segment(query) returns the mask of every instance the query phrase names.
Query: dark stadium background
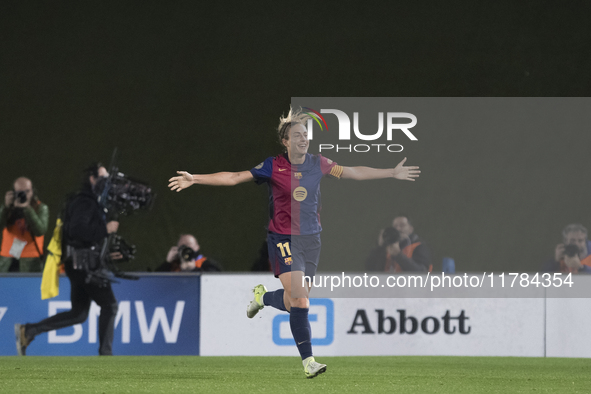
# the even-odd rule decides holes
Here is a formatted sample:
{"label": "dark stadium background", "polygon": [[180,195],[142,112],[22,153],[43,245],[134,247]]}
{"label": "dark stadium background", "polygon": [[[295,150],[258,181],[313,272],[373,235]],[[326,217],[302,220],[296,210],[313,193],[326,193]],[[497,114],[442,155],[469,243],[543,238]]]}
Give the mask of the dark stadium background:
{"label": "dark stadium background", "polygon": [[[119,147],[119,170],[150,182],[158,195],[153,211],[121,220],[121,234],[138,247],[137,259],[124,268],[141,271],[160,263],[180,232],[195,233],[207,254],[221,261],[227,271],[248,270],[258,255],[267,218],[265,188],[249,184],[233,188],[200,187],[176,195],[166,190],[167,181],[178,168],[200,173],[246,170],[278,151],[274,131],[279,115],[288,111],[291,97],[520,96],[588,96],[590,92],[589,16],[591,7],[588,2],[511,1],[391,2],[239,2],[48,2],[21,1],[0,3],[0,191],[4,194],[18,175],[30,176],[51,212],[49,239],[64,195],[78,186],[82,168],[95,159],[108,163],[113,147]],[[551,256],[562,226],[572,221],[591,226],[588,166],[590,130],[580,130],[580,137],[556,146],[543,146],[547,141],[532,134],[527,142],[540,145],[539,167],[549,170],[546,192],[548,200],[557,202],[551,209],[540,210],[535,204],[520,203],[516,212],[535,211],[545,218],[545,228],[534,228],[519,220],[519,215],[490,210],[486,198],[478,202],[481,215],[477,229],[460,213],[422,211],[424,196],[409,206],[418,232],[430,241],[436,261],[449,254],[455,256],[459,271],[510,270],[519,262],[519,271],[537,270],[542,261]],[[347,245],[350,261],[360,260],[359,268],[372,245],[361,241]],[[422,152],[420,165],[425,169],[439,166],[445,144],[435,152]],[[470,247],[466,234],[489,240],[491,246],[485,251]],[[478,178],[477,170],[466,162],[465,169],[452,183]],[[340,271],[339,260],[326,258],[321,269]],[[489,199],[497,199],[504,190],[492,190]],[[457,166],[459,158],[445,157],[446,162]],[[334,199],[333,212],[339,210],[338,199]],[[447,180],[437,186],[444,191]]]}

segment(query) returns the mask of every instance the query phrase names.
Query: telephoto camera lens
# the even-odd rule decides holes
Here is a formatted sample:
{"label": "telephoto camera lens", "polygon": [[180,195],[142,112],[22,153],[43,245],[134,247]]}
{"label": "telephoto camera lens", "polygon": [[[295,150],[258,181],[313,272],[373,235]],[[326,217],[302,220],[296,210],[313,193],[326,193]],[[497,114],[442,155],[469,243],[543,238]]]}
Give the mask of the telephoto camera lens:
{"label": "telephoto camera lens", "polygon": [[195,251],[191,248],[187,246],[181,245],[178,249],[178,253],[181,260],[184,261],[189,261],[193,260],[196,256],[195,255]]}
{"label": "telephoto camera lens", "polygon": [[25,203],[27,200],[27,196],[25,191],[17,191],[19,192],[15,192],[15,200],[20,203]]}
{"label": "telephoto camera lens", "polygon": [[565,255],[569,257],[573,257],[579,253],[579,249],[578,249],[577,245],[571,244],[565,246]]}

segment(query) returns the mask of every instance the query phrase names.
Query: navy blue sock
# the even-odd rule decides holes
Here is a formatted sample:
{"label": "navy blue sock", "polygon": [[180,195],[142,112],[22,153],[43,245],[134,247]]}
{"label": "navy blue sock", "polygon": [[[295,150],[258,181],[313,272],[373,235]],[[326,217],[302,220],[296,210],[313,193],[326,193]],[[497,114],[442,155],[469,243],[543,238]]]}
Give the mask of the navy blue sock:
{"label": "navy blue sock", "polygon": [[266,292],[263,297],[263,304],[266,305],[271,306],[282,311],[287,311],[284,304],[284,289],[280,289],[272,292]]}
{"label": "navy blue sock", "polygon": [[308,315],[309,308],[303,308],[291,307],[290,320],[290,327],[298,349],[300,353],[302,360],[312,356],[311,332]]}

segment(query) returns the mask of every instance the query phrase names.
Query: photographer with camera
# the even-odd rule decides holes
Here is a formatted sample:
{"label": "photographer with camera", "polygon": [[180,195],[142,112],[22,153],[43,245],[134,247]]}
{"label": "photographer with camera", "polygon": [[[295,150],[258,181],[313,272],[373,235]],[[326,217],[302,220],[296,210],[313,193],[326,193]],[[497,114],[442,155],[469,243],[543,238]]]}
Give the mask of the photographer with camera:
{"label": "photographer with camera", "polygon": [[555,249],[555,253],[554,258],[546,263],[544,267],[544,272],[579,273],[591,274],[591,243],[588,239],[588,232],[586,228],[580,224],[569,224],[564,229],[562,233],[563,237],[563,243],[558,244]]}
{"label": "photographer with camera", "polygon": [[101,164],[95,164],[85,170],[85,179],[81,191],[68,200],[64,213],[62,252],[62,257],[71,286],[71,310],[57,314],[34,324],[15,325],[15,330],[18,353],[24,356],[27,347],[36,336],[42,333],[81,323],[87,319],[92,299],[100,306],[99,329],[99,355],[111,355],[114,330],[114,321],[117,313],[118,305],[112,290],[110,282],[104,275],[104,262],[106,258],[113,259],[121,258],[120,254],[101,255],[110,234],[117,233],[119,222],[112,220],[107,222],[107,209],[105,205],[105,198],[101,199],[108,180],[108,172]]}
{"label": "photographer with camera", "polygon": [[48,228],[49,211],[47,205],[43,204],[38,198],[30,180],[24,177],[19,177],[14,181],[13,190],[6,191],[4,205],[0,206],[0,224],[3,229],[0,253],[0,272],[8,272],[12,266],[14,270],[25,272],[41,272],[44,236]]}
{"label": "photographer with camera", "polygon": [[[408,216],[404,215],[396,215],[392,222],[392,227],[382,230],[378,238],[378,247],[373,250],[366,263],[372,267],[371,271],[396,272],[431,272],[432,266],[430,252],[424,241],[414,232],[414,228]],[[383,251],[379,252],[380,248],[384,249],[389,246],[389,248],[384,258]],[[384,263],[379,263],[374,259],[378,258]]]}
{"label": "photographer with camera", "polygon": [[366,260],[366,270],[369,272],[388,272],[394,263],[394,256],[398,255],[401,251],[399,243],[400,241],[400,233],[394,227],[387,227],[381,231],[379,238],[378,245],[370,253],[370,254]]}
{"label": "photographer with camera", "polygon": [[166,261],[155,270],[158,272],[212,272],[221,271],[221,268],[215,260],[207,258],[201,253],[200,248],[196,238],[190,234],[184,234],[180,236],[176,246],[171,247],[167,255]]}

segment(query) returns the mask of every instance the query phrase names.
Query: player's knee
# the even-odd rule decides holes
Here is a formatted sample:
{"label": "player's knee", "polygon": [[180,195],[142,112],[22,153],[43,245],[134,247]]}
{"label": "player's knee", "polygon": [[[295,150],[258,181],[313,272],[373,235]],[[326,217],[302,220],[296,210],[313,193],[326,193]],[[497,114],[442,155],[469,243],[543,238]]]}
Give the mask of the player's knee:
{"label": "player's knee", "polygon": [[308,298],[301,297],[303,298],[294,298],[290,300],[291,307],[302,308],[309,308],[309,302]]}
{"label": "player's knee", "polygon": [[79,324],[85,322],[88,316],[89,311],[87,310],[89,309],[82,309],[84,310],[80,310],[76,311],[76,312],[73,319],[73,324]]}
{"label": "player's knee", "polygon": [[291,306],[299,307],[302,303],[307,303],[308,301],[306,292],[297,292],[299,293],[285,291],[285,293],[284,302],[288,302]]}

